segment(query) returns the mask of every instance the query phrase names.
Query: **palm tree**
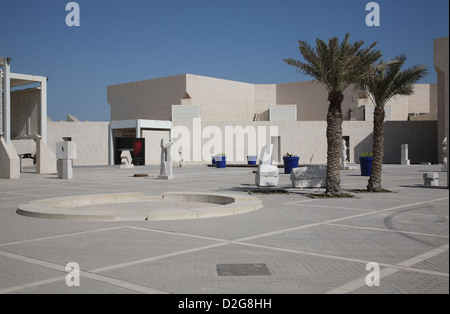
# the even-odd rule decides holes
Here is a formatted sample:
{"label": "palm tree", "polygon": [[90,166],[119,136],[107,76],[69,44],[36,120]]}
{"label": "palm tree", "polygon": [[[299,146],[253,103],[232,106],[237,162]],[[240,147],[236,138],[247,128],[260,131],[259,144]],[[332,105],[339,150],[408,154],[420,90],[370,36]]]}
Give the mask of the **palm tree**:
{"label": "palm tree", "polygon": [[367,95],[375,105],[374,114],[373,151],[373,163],[371,176],[366,190],[373,192],[380,192],[383,190],[381,184],[382,167],[384,152],[384,130],[385,106],[388,101],[398,96],[405,96],[412,95],[414,91],[414,83],[421,79],[427,75],[427,70],[425,66],[421,65],[417,65],[402,71],[401,70],[406,61],[406,55],[401,55],[386,63],[382,60],[373,70],[373,74],[368,76],[361,81],[360,87]]}
{"label": "palm tree", "polygon": [[297,68],[297,72],[311,76],[323,84],[328,92],[328,98],[329,104],[327,118],[327,176],[326,183],[327,185],[326,194],[330,196],[338,196],[342,194],[340,174],[340,165],[342,141],[342,126],[343,118],[341,106],[344,99],[343,92],[350,86],[359,83],[373,68],[373,64],[381,58],[381,52],[374,49],[376,42],[365,49],[360,48],[364,45],[364,41],[358,41],[353,44],[349,43],[350,34],[347,34],[341,44],[338,39],[334,37],[330,38],[328,44],[322,40],[316,39],[316,48],[312,48],[306,41],[299,41],[299,46],[300,52],[304,59],[304,62],[293,59],[283,59],[287,64]]}

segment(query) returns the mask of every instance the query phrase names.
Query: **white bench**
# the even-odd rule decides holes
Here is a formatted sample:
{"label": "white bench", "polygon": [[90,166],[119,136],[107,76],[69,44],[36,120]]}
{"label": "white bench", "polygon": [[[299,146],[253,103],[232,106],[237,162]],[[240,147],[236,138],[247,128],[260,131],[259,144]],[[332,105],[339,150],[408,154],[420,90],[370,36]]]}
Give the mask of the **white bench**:
{"label": "white bench", "polygon": [[290,179],[292,183],[292,187],[297,188],[313,188],[318,187],[316,188],[326,187],[326,183],[327,167],[326,165],[310,165],[296,168],[292,170]]}

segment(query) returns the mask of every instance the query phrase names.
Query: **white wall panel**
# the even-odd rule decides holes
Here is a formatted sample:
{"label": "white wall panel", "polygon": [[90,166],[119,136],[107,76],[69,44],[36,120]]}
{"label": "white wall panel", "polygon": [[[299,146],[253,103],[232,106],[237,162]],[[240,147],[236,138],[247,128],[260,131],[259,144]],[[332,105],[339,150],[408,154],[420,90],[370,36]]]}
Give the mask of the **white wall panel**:
{"label": "white wall panel", "polygon": [[272,121],[278,122],[285,121],[297,121],[297,106],[295,105],[279,105],[275,106],[270,106],[269,116],[269,120]]}
{"label": "white wall panel", "polygon": [[198,106],[189,106],[173,105],[172,108],[172,121],[192,121],[192,119],[196,118],[200,118],[200,107]]}

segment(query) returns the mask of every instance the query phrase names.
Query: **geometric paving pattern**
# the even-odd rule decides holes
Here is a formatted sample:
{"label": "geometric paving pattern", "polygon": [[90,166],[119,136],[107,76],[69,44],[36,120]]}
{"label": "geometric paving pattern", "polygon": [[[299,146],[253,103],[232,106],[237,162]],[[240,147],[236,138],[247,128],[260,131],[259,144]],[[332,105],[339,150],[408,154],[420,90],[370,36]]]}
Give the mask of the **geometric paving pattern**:
{"label": "geometric paving pattern", "polygon": [[[190,165],[176,170],[176,180],[164,182],[155,179],[153,166],[140,168],[139,172],[149,171],[150,178],[133,178],[133,170],[122,170],[112,167],[75,167],[72,181],[57,180],[51,176],[23,173],[20,180],[0,180],[0,293],[54,293],[73,294],[96,293],[121,294],[125,293],[220,294],[294,294],[309,293],[390,294],[449,293],[449,199],[448,188],[423,188],[422,171],[438,171],[439,166],[383,166],[383,187],[397,193],[379,194],[359,193],[355,199],[313,199],[306,197],[304,191],[292,190],[292,194],[257,195],[266,207],[254,212],[234,216],[193,220],[141,222],[90,222],[86,223],[35,219],[16,215],[17,205],[45,198],[74,195],[131,192],[159,195],[169,192],[208,192],[247,195],[254,178],[252,171],[244,168],[223,170]],[[342,187],[347,190],[362,188],[367,184],[367,178],[358,176],[358,171],[342,171]],[[67,272],[65,267],[70,261],[80,264],[80,287],[68,287],[65,283]],[[377,263],[380,268],[380,286],[366,286],[367,263]],[[289,175],[280,174],[279,187],[286,188],[290,185]],[[440,173],[442,185],[446,180],[446,173]]]}

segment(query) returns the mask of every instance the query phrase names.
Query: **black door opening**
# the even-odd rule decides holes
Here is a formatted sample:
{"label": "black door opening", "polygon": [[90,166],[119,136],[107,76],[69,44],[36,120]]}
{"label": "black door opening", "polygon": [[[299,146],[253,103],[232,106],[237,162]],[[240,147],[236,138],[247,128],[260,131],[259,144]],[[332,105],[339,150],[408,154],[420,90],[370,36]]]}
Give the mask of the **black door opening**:
{"label": "black door opening", "polygon": [[115,138],[115,144],[114,165],[121,165],[121,157],[122,152],[127,150],[130,151],[131,155],[133,159],[133,165],[145,165],[145,139],[141,138],[142,139],[130,138],[132,137],[127,138]]}

